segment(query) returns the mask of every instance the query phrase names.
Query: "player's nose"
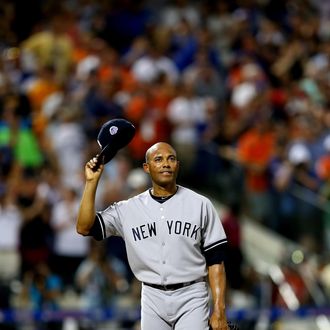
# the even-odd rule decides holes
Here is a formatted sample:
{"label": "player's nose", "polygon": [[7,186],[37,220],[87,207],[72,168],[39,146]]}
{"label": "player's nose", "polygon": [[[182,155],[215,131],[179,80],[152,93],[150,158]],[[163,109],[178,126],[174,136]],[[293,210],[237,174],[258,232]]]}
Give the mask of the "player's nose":
{"label": "player's nose", "polygon": [[163,165],[163,167],[170,168],[170,165],[168,160],[164,160]]}

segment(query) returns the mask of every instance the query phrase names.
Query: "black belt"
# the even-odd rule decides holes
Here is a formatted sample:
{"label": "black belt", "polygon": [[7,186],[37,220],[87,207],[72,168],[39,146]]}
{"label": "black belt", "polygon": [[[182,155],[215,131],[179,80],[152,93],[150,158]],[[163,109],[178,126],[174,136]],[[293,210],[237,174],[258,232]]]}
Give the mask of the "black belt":
{"label": "black belt", "polygon": [[167,291],[171,291],[186,287],[191,285],[197,283],[204,281],[204,279],[199,279],[192,281],[188,282],[172,284],[164,285],[155,284],[143,282],[143,284],[160,290]]}

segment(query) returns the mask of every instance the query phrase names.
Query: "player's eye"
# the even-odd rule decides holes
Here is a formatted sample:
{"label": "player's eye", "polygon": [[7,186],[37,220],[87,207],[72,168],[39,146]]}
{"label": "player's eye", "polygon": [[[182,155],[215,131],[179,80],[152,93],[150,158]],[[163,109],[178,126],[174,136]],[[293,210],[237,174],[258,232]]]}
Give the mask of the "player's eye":
{"label": "player's eye", "polygon": [[174,162],[177,160],[175,156],[170,156],[169,159],[169,161]]}

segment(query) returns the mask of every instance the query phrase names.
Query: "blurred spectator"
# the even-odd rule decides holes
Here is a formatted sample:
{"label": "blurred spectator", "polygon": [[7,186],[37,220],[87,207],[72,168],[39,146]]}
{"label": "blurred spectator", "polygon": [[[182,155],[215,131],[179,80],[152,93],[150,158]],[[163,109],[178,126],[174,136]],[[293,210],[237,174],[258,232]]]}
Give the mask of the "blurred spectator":
{"label": "blurred spectator", "polygon": [[[57,311],[60,307],[59,302],[62,292],[62,285],[60,277],[54,274],[46,263],[40,262],[42,263],[37,262],[30,270],[25,273],[22,282],[21,305],[31,309],[36,312],[41,311]],[[37,322],[35,325],[37,329],[46,330],[62,330],[62,320],[53,320]]]}
{"label": "blurred spectator", "polygon": [[45,136],[47,140],[47,145],[49,157],[59,172],[60,185],[74,187],[77,189],[81,188],[81,166],[83,166],[88,148],[87,138],[79,119],[80,115],[79,110],[69,103],[69,99],[67,106],[61,104],[50,125],[49,124]]}
{"label": "blurred spectator", "polygon": [[17,73],[12,71],[12,65],[8,63],[13,56],[15,61],[17,56],[15,53],[20,51],[13,49],[9,49],[5,51],[4,68],[4,73],[0,81],[0,113],[3,114],[7,111],[8,108],[12,109],[13,114],[22,122],[25,124],[31,124],[31,120],[32,108],[31,103],[28,97],[25,92],[21,90],[20,85],[22,82],[20,75],[22,74],[20,68],[17,68]]}
{"label": "blurred spectator", "polygon": [[241,248],[241,239],[240,216],[240,207],[237,203],[233,203],[228,206],[227,210],[221,218],[221,220],[229,242],[226,251],[226,257],[225,261],[227,281],[228,281],[229,287],[235,290],[239,290],[244,287],[243,270],[243,256]]}
{"label": "blurred spectator", "polygon": [[[298,241],[306,235],[316,242],[320,248],[323,243],[321,239],[323,235],[321,234],[323,229],[321,217],[321,210],[318,205],[318,194],[320,185],[320,181],[317,177],[311,161],[311,153],[305,145],[301,143],[296,143],[291,146],[288,151],[288,158],[292,168],[290,184],[291,184],[290,191],[294,197],[295,205],[294,218],[296,229],[296,239]],[[309,220],[313,218],[313,222]]]}
{"label": "blurred spectator", "polygon": [[144,35],[140,35],[135,38],[129,46],[129,47],[125,53],[123,54],[121,58],[123,63],[126,67],[131,67],[135,62],[146,54],[147,54],[150,45],[149,44],[149,38],[148,38]]}
{"label": "blurred spectator", "polygon": [[199,51],[204,51],[208,60],[217,71],[222,74],[224,70],[221,55],[217,50],[213,43],[212,36],[210,32],[207,28],[203,26],[195,30],[190,30],[190,26],[189,23],[183,20],[182,22],[182,26],[176,30],[173,31],[173,35],[171,41],[171,47],[170,49],[172,54],[173,60],[180,72],[184,70],[193,63]]}
{"label": "blurred spectator", "polygon": [[116,96],[121,86],[120,78],[115,75],[111,78],[102,80],[98,78],[98,71],[92,71],[89,78],[90,80],[89,84],[82,101],[82,106],[85,111],[83,121],[88,138],[95,139],[97,135],[100,126],[107,120],[124,116],[123,108]]}
{"label": "blurred spectator", "polygon": [[274,170],[273,177],[273,183],[274,191],[278,193],[277,198],[278,213],[280,222],[278,230],[281,234],[297,241],[301,240],[306,235],[319,244],[319,248],[322,244],[320,237],[320,231],[322,231],[322,224],[320,218],[321,209],[319,203],[319,197],[318,193],[320,185],[320,182],[316,175],[315,171],[311,165],[311,153],[304,143],[296,142],[283,151],[282,160]]}
{"label": "blurred spectator", "polygon": [[15,202],[12,189],[4,185],[0,185],[0,222],[2,228],[0,232],[0,283],[5,283],[9,284],[12,280],[19,278],[20,272],[20,257],[18,249],[19,249],[19,237],[20,227],[22,224],[22,217]]}
{"label": "blurred spectator", "polygon": [[141,57],[137,59],[132,65],[132,72],[135,79],[140,82],[145,83],[152,83],[161,73],[165,74],[171,83],[175,84],[178,80],[179,75],[178,70],[175,64],[171,58],[167,56],[161,46],[154,41],[151,41],[148,46],[145,54]]}
{"label": "blurred spectator", "polygon": [[61,193],[62,183],[60,179],[60,175],[56,165],[57,165],[55,161],[53,162],[51,158],[47,164],[46,162],[41,170],[40,177],[40,182],[37,189],[37,195],[41,197],[45,202],[51,209],[55,204],[59,202],[61,198]]}
{"label": "blurred spectator", "polygon": [[66,187],[62,187],[62,199],[53,206],[50,218],[50,224],[54,233],[53,254],[51,263],[53,271],[61,277],[65,289],[74,287],[74,274],[82,261],[87,255],[89,247],[89,240],[79,236],[76,232],[76,218],[79,206],[78,194],[74,188]]}
{"label": "blurred spectator", "polygon": [[289,183],[291,179],[292,168],[288,160],[287,149],[287,141],[282,139],[278,139],[274,147],[274,153],[269,165],[269,170],[273,211],[271,217],[272,228],[285,237],[290,239],[294,239],[296,232],[295,224],[293,219],[295,210],[294,202],[294,198],[291,194],[289,189],[290,185]]}
{"label": "blurred spectator", "polygon": [[94,37],[88,33],[81,33],[80,37],[75,46],[74,52],[77,53],[74,58],[75,62],[75,77],[78,82],[85,81],[91,73],[97,71],[100,64],[101,58],[100,60],[102,50],[106,45],[105,41],[99,38]]}
{"label": "blurred spectator", "polygon": [[134,90],[136,83],[134,75],[130,68],[126,63],[122,61],[118,52],[114,49],[105,44],[103,48],[100,49],[99,55],[100,61],[97,72],[100,81],[105,83],[114,84],[115,87],[114,92],[128,92]]}
{"label": "blurred spectator", "polygon": [[188,182],[192,175],[196,159],[200,137],[200,129],[204,129],[208,122],[208,107],[210,104],[207,98],[197,96],[194,92],[195,85],[193,81],[182,81],[178,87],[178,92],[176,97],[169,103],[167,111],[169,121],[173,127],[170,138],[182,161],[183,167],[181,167],[182,179]]}
{"label": "blurred spectator", "polygon": [[128,288],[128,284],[123,276],[115,270],[110,260],[108,260],[106,252],[105,245],[95,241],[91,241],[88,254],[81,262],[75,273],[74,272],[76,286],[80,290],[84,308],[91,309],[104,309],[112,307],[115,302],[115,295],[117,291],[125,292]]}
{"label": "blurred spectator", "polygon": [[58,8],[53,8],[55,9],[51,14],[48,21],[48,25],[46,25],[39,31],[33,33],[21,43],[22,53],[22,61],[24,65],[23,70],[33,75],[42,68],[49,67],[53,67],[54,71],[55,81],[60,84],[65,82],[71,70],[73,50],[73,44],[72,40],[68,34],[68,25],[71,20],[68,12]]}
{"label": "blurred spectator", "polygon": [[231,11],[231,6],[229,2],[225,1],[217,1],[213,2],[210,2],[210,6],[208,14],[206,17],[207,26],[211,34],[214,41],[214,44],[221,55],[222,61],[227,68],[233,60],[233,53],[231,47],[236,36],[239,31],[238,25],[236,24],[236,20],[234,16]]}
{"label": "blurred spectator", "polygon": [[218,102],[222,103],[227,95],[226,91],[224,79],[223,78],[218,71],[212,64],[208,58],[207,53],[203,50],[199,50],[196,54],[193,63],[183,70],[182,75],[182,79],[189,82],[195,82],[195,91],[196,95],[203,97],[208,97],[212,98]]}
{"label": "blurred spectator", "polygon": [[86,96],[85,103],[87,115],[90,119],[96,121],[96,126],[103,122],[107,118],[114,118],[122,115],[122,109],[120,105],[115,98],[115,96],[121,86],[120,77],[115,74],[110,78],[105,77],[99,81],[95,89],[90,89],[88,94]]}
{"label": "blurred spectator", "polygon": [[[237,142],[240,135],[245,129],[245,124],[241,121],[238,120],[229,113],[225,113],[223,108],[219,116],[220,120],[217,124],[217,128],[209,144],[209,151],[208,156],[213,155],[206,164],[210,166],[203,174],[209,187],[214,187],[216,196],[224,203],[228,204],[237,202],[241,203],[244,185],[243,184],[244,177],[242,167],[238,161],[236,147],[237,149]],[[235,190],[231,188],[235,186]]]}
{"label": "blurred spectator", "polygon": [[135,166],[139,166],[144,160],[144,150],[157,141],[168,141],[172,127],[170,121],[167,116],[167,106],[174,96],[175,92],[167,74],[160,72],[153,81],[145,83],[139,83],[137,87],[130,95],[125,107],[125,117],[135,125],[136,129],[136,133],[130,145],[128,146]]}
{"label": "blurred spectator", "polygon": [[82,34],[89,33],[96,31],[94,29],[98,26],[102,27],[104,23],[104,14],[102,11],[107,11],[107,4],[101,3],[97,3],[90,1],[79,1],[79,5],[78,8],[74,8],[77,10],[77,18],[79,29]]}
{"label": "blurred spectator", "polygon": [[[231,104],[238,113],[238,116],[247,117],[253,113],[254,104],[257,99],[257,95],[259,98],[263,97],[262,101],[266,104],[267,100],[265,92],[268,86],[268,83],[263,70],[255,61],[248,57],[246,58],[242,58],[241,61],[238,65],[238,67],[231,71],[233,80],[232,78],[229,85],[231,92],[230,96]],[[237,81],[234,80],[236,74]]]}
{"label": "blurred spectator", "polygon": [[267,225],[272,211],[270,192],[270,184],[268,174],[268,167],[273,154],[275,141],[273,130],[266,113],[257,115],[254,126],[241,135],[238,141],[237,150],[238,156],[238,160],[243,167],[245,172],[245,189],[246,211],[252,218]]}
{"label": "blurred spectator", "polygon": [[31,104],[32,108],[32,112],[31,116],[32,122],[32,126],[34,131],[38,136],[41,142],[43,142],[44,133],[47,126],[47,118],[42,110],[43,109],[43,105],[47,98],[52,94],[60,91],[61,85],[56,82],[55,78],[55,74],[54,67],[51,65],[43,67],[40,67],[33,77],[26,80],[24,84],[25,84],[25,91],[28,98]]}
{"label": "blurred spectator", "polygon": [[20,278],[23,278],[26,272],[31,270],[37,263],[48,263],[52,247],[53,232],[49,224],[49,210],[45,201],[37,192],[38,184],[37,171],[26,167],[23,172],[21,178],[16,178],[18,182],[15,183],[16,202],[22,217],[22,226],[20,227],[19,240],[19,249],[21,260]]}
{"label": "blurred spectator", "polygon": [[3,168],[9,175],[13,165],[18,165],[24,167],[33,167],[35,168],[41,166],[44,156],[36,135],[31,128],[30,121],[25,118],[29,116],[29,114],[24,112],[29,108],[21,107],[20,106],[19,96],[15,93],[4,94],[1,100],[0,121],[0,145],[2,149],[1,157],[5,167]]}
{"label": "blurred spectator", "polygon": [[185,19],[195,28],[199,26],[201,18],[199,13],[198,8],[195,3],[192,3],[186,0],[174,0],[165,5],[162,12],[160,20],[160,24],[170,28],[176,27],[179,23],[181,19]]}

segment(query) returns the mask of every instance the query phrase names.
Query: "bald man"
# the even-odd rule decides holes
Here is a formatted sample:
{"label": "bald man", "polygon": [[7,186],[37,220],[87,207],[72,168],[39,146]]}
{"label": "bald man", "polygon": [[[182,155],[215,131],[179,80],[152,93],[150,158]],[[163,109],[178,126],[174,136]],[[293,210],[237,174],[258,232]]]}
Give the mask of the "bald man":
{"label": "bald man", "polygon": [[177,184],[177,176],[179,169],[179,163],[176,152],[171,145],[160,141],[147,150],[143,169],[151,177],[152,187],[138,195],[123,201],[118,201],[102,211],[95,211],[95,198],[97,187],[104,165],[97,168],[97,158],[92,159],[85,165],[85,176],[86,182],[77,221],[77,233],[86,236],[92,236],[97,240],[102,240],[112,236],[120,236],[124,239],[129,263],[133,273],[142,284],[141,299],[141,330],[184,330],[188,329],[199,330],[228,330],[225,309],[225,295],[226,279],[224,265],[224,253],[227,239],[217,212],[209,199],[189,189]]}

